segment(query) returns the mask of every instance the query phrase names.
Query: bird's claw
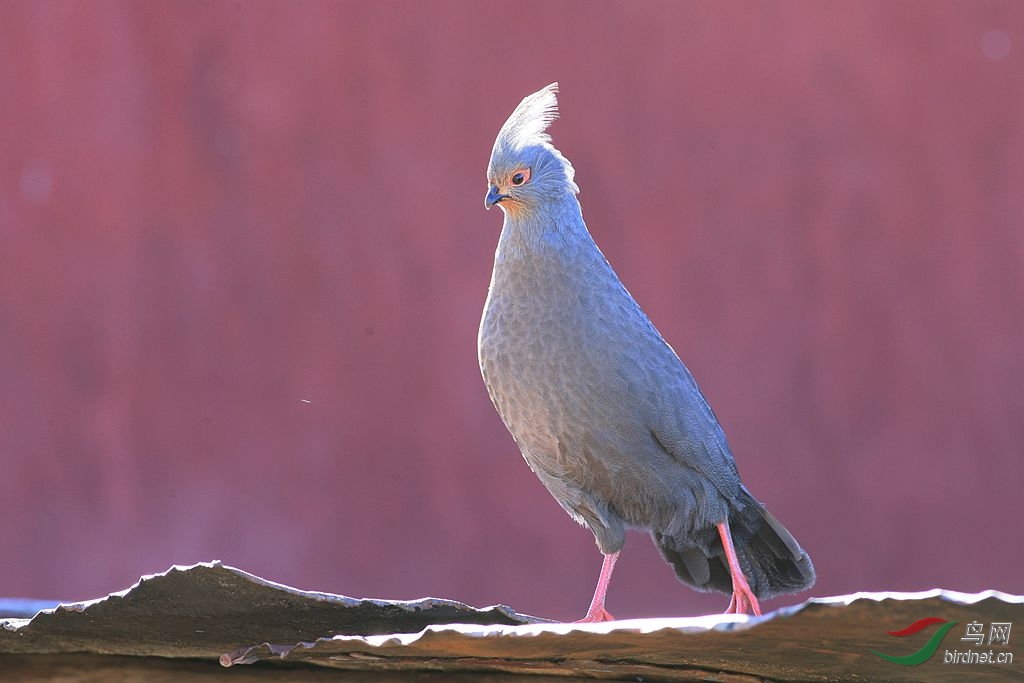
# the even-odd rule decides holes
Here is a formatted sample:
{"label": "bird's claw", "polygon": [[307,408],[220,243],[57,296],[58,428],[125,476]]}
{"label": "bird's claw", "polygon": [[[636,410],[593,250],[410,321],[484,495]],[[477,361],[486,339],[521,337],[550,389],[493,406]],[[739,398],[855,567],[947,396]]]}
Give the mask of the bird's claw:
{"label": "bird's claw", "polygon": [[749,585],[734,585],[734,589],[732,595],[726,614],[746,614],[748,609],[756,616],[761,616],[761,611],[758,600],[749,587]]}
{"label": "bird's claw", "polygon": [[615,619],[607,610],[603,608],[589,610],[587,615],[583,618],[572,623],[596,623],[610,621]]}

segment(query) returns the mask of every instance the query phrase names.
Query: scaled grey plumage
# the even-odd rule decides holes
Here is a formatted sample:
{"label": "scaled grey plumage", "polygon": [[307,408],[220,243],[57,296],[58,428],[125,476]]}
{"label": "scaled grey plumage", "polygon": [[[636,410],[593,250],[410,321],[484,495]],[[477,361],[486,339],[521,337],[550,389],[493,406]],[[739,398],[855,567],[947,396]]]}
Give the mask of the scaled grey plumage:
{"label": "scaled grey plumage", "polygon": [[505,215],[478,337],[479,363],[490,397],[531,468],[569,515],[593,532],[600,550],[608,556],[622,548],[627,528],[647,531],[681,580],[699,590],[731,592],[734,586],[715,525],[727,520],[741,566],[758,598],[810,588],[816,578],[810,559],[793,537],[743,486],[721,427],[693,378],[619,280],[589,234],[582,217],[572,165],[551,144],[545,130],[557,116],[556,83],[524,99],[498,133],[487,172],[489,189],[485,205],[500,204]]}

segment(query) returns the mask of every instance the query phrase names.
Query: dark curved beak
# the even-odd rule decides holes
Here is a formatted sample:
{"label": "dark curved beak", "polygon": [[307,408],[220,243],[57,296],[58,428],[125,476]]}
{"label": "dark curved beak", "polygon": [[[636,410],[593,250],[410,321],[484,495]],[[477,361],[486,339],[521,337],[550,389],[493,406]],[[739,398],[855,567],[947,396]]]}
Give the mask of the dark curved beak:
{"label": "dark curved beak", "polygon": [[500,193],[498,187],[494,185],[491,185],[485,198],[484,204],[485,208],[489,210],[492,206],[498,203],[507,196]]}

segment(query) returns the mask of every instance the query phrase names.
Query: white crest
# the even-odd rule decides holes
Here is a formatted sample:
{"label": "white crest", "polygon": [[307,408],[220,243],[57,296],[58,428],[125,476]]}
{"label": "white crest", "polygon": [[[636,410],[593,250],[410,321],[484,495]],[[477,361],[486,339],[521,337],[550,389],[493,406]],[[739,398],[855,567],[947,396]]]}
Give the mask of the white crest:
{"label": "white crest", "polygon": [[[492,179],[496,174],[512,172],[515,167],[527,161],[523,156],[524,150],[534,150],[532,161],[539,164],[533,169],[535,176],[534,185],[545,185],[552,182],[567,183],[567,187],[575,194],[579,191],[574,182],[574,170],[571,164],[551,143],[551,138],[545,131],[558,117],[558,104],[556,95],[558,87],[557,81],[523,99],[501,128],[494,143],[488,168],[488,177]],[[541,159],[554,159],[555,164],[542,164]]]}
{"label": "white crest", "polygon": [[550,143],[550,137],[545,131],[558,116],[557,92],[558,86],[557,81],[524,98],[500,129],[495,144],[495,149],[502,148],[506,150],[519,149],[528,145]]}

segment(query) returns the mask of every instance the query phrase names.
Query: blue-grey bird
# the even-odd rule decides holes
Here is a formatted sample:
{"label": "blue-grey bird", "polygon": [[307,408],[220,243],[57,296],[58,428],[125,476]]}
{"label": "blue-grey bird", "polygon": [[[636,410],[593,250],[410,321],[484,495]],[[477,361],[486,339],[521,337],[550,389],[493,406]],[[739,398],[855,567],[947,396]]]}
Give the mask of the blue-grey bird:
{"label": "blue-grey bird", "polygon": [[505,215],[478,337],[479,363],[490,398],[532,470],[570,516],[593,533],[604,560],[594,597],[584,621],[612,620],[605,607],[605,592],[628,529],[647,531],[679,579],[698,590],[732,593],[728,612],[761,614],[758,600],[808,589],[816,580],[811,560],[794,538],[742,485],[726,436],[692,376],[620,281],[590,235],[582,216],[572,164],[551,144],[547,129],[557,116],[556,83],[525,98],[500,129],[490,157],[485,207],[499,206]]}

